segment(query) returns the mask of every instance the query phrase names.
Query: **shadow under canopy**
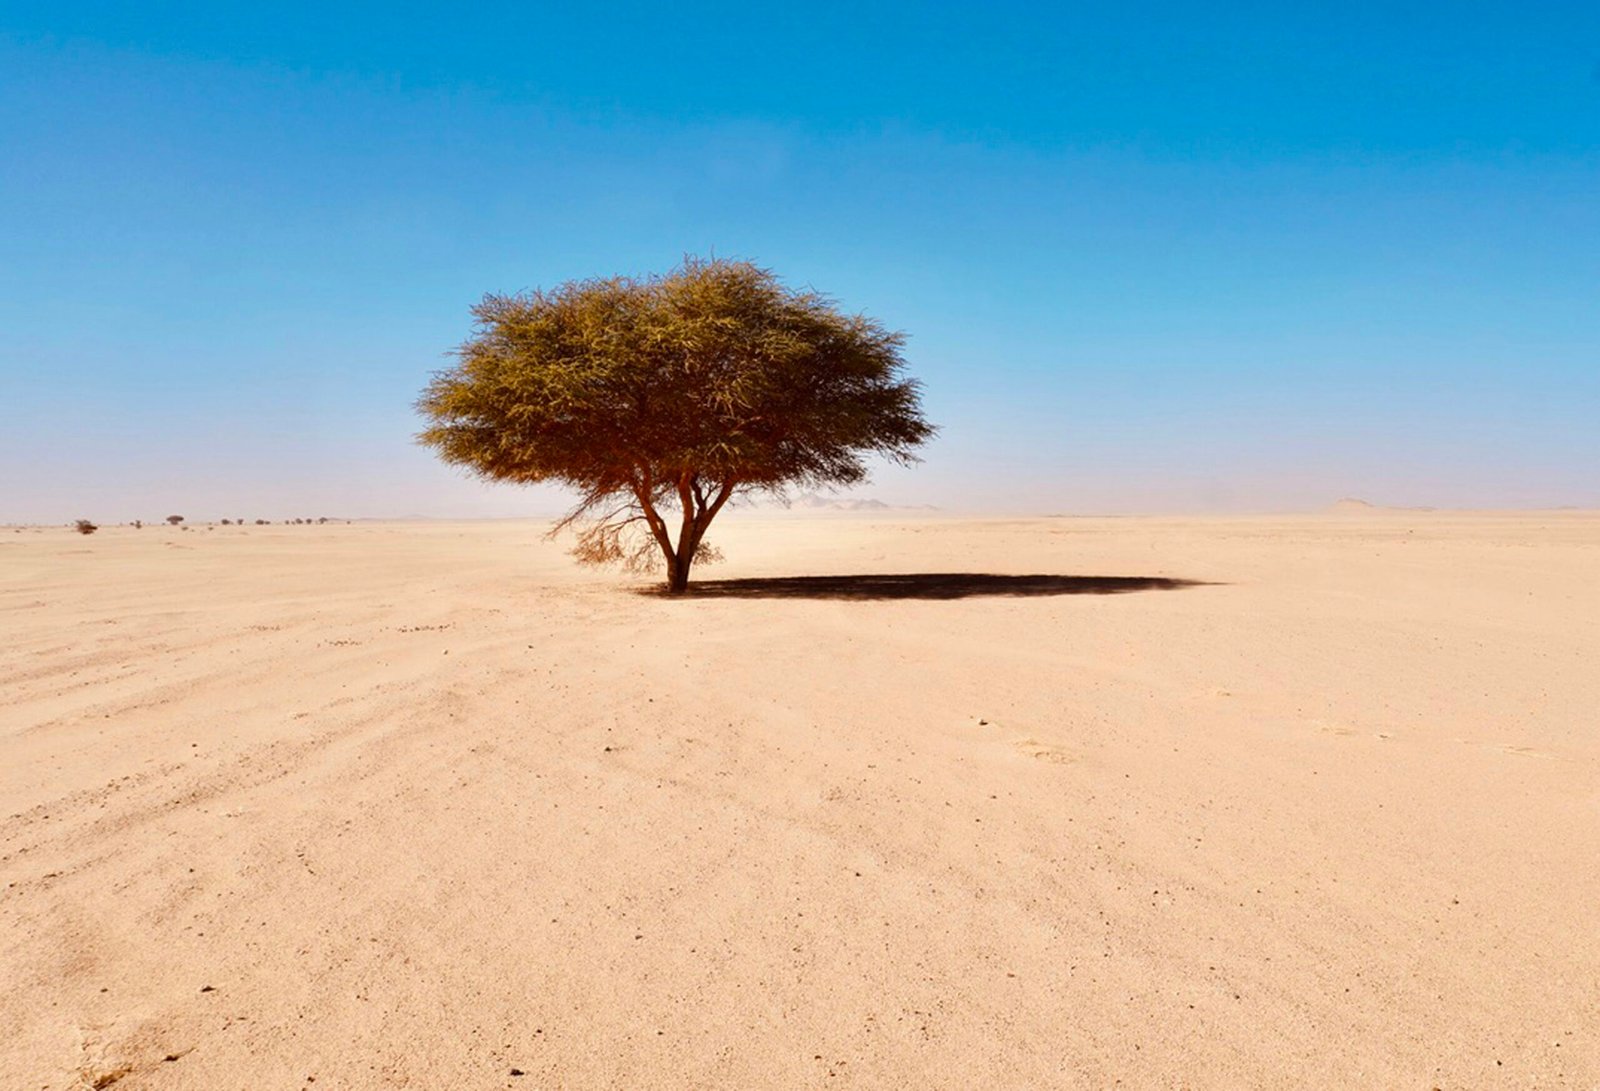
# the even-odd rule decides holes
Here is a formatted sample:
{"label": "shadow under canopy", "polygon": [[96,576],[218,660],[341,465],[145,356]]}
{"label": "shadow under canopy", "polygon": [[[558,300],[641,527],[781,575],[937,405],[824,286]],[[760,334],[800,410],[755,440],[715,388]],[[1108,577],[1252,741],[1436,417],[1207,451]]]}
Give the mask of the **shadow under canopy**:
{"label": "shadow under canopy", "polygon": [[[1036,597],[1083,594],[1105,595],[1147,591],[1174,590],[1207,585],[1202,581],[1157,577],[1059,575],[1007,575],[983,573],[916,573],[906,574],[807,576],[692,581],[685,597],[761,598],[799,598],[856,600],[918,599],[923,600],[949,600],[973,597]],[[652,589],[646,593],[664,594],[664,590]]]}

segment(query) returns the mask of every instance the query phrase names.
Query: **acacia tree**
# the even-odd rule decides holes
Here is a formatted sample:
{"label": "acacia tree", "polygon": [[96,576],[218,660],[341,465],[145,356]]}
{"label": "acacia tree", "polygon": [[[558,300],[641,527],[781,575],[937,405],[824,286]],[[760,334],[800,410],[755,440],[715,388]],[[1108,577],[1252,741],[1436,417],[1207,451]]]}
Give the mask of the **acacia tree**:
{"label": "acacia tree", "polygon": [[865,316],[843,314],[825,295],[786,288],[772,273],[744,261],[690,259],[666,275],[567,282],[553,290],[487,297],[473,309],[476,330],[456,352],[457,364],[436,374],[417,403],[428,425],[418,438],[447,461],[493,481],[561,483],[579,490],[579,504],[553,529],[578,528],[575,556],[587,563],[620,562],[639,570],[664,560],[669,592],[684,592],[693,562],[716,556],[705,537],[710,522],[739,493],[855,484],[866,479],[868,454],[906,465],[934,429],[921,415],[917,381],[903,377],[902,335]]}

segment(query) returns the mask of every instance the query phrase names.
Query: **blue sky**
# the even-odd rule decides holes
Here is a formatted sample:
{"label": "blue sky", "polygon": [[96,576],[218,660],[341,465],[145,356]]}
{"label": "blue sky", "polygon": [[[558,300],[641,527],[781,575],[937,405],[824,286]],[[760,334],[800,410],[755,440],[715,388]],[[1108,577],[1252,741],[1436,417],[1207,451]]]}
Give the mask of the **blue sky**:
{"label": "blue sky", "polygon": [[1342,495],[1439,506],[1600,505],[1600,5],[1049,5],[484,5],[417,12],[403,5],[0,3],[0,522],[89,518],[544,513],[560,509],[559,492],[478,486],[413,446],[412,398],[469,329],[467,309],[479,296],[592,275],[667,269],[686,252],[747,256],[902,329],[941,436],[915,470],[884,470],[863,493],[896,502],[993,511],[1280,510],[1319,507]]}

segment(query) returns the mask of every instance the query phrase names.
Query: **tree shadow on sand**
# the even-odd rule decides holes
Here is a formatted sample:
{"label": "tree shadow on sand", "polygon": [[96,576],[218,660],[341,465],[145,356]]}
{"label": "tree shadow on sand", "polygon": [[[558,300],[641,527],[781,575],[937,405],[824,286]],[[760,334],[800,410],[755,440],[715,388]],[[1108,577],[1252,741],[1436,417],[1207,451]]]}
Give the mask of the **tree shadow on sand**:
{"label": "tree shadow on sand", "polygon": [[[851,600],[950,600],[974,597],[1036,597],[1085,594],[1102,595],[1150,591],[1176,590],[1207,585],[1204,581],[1157,577],[1055,575],[1006,575],[983,573],[919,573],[903,574],[777,577],[693,581],[684,598],[797,598]],[[653,589],[646,593],[664,594],[663,590]]]}

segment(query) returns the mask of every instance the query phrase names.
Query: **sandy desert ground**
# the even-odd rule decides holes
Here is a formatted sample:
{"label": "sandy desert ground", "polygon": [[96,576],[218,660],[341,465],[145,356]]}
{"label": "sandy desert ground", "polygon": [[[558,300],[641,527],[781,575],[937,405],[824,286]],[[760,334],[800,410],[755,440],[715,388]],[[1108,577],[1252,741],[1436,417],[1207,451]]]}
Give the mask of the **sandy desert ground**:
{"label": "sandy desert ground", "polygon": [[742,513],[714,534],[730,557],[706,579],[917,573],[1040,574],[1073,578],[1010,587],[959,579],[730,584],[679,602],[635,593],[626,577],[578,568],[531,522],[0,533],[0,1086],[6,1089],[1104,1087],[1596,1088],[1600,1079],[1600,515],[1410,513],[1282,518],[965,520],[939,516],[807,517]]}

